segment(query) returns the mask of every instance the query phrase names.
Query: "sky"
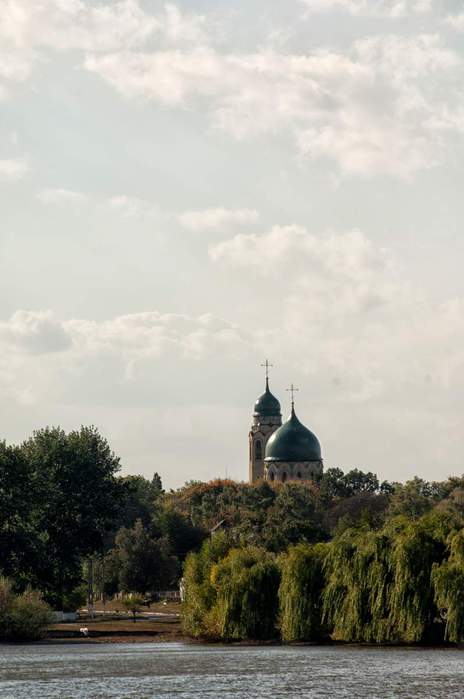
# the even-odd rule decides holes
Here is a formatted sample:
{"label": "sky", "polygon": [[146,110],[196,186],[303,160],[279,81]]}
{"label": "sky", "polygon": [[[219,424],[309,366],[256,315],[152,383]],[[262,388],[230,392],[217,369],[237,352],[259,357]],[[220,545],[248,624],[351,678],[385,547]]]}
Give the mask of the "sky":
{"label": "sky", "polygon": [[137,0],[3,0],[0,23],[0,438],[17,444],[46,424],[71,429],[94,423],[121,458],[122,473],[160,474],[166,488],[217,477],[247,478],[248,435],[254,402],[264,388],[263,359],[272,361],[271,387],[288,415],[290,382],[298,386],[296,413],[320,438],[325,467],[372,469],[383,479],[404,481],[417,475],[433,481],[464,472],[464,87],[464,2],[451,0],[188,0],[177,3]]}

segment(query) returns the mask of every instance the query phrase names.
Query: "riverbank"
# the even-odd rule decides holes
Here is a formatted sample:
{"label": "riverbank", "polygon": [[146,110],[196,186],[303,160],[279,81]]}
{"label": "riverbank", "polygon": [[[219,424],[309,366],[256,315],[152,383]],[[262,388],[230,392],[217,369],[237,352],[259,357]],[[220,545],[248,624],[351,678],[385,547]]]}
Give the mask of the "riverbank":
{"label": "riverbank", "polygon": [[115,600],[104,606],[96,605],[94,618],[89,617],[86,610],[81,610],[78,621],[70,622],[61,622],[52,624],[48,627],[46,637],[39,642],[44,644],[65,643],[148,643],[185,642],[190,640],[182,633],[180,619],[180,604],[174,602],[153,604],[137,613],[134,621],[132,615],[121,611],[119,602]]}
{"label": "riverbank", "polygon": [[40,643],[61,643],[65,642],[86,643],[132,643],[185,641],[189,640],[182,634],[179,616],[178,618],[151,619],[139,618],[135,621],[125,618],[98,618],[93,620],[81,619],[77,622],[53,624],[48,628],[46,637]]}

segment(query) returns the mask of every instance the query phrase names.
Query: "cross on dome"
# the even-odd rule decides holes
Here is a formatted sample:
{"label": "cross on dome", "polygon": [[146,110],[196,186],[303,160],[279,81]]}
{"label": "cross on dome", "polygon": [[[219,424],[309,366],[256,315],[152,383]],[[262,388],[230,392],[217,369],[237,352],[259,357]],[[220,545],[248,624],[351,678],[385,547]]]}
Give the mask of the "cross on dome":
{"label": "cross on dome", "polygon": [[264,363],[261,364],[261,367],[265,367],[266,373],[265,371],[266,379],[270,378],[269,377],[269,368],[274,366],[273,364],[269,363],[269,361],[267,358]]}
{"label": "cross on dome", "polygon": [[294,393],[300,390],[298,389],[300,388],[295,387],[293,383],[292,383],[290,387],[285,390],[291,392],[291,396],[292,408],[294,407]]}

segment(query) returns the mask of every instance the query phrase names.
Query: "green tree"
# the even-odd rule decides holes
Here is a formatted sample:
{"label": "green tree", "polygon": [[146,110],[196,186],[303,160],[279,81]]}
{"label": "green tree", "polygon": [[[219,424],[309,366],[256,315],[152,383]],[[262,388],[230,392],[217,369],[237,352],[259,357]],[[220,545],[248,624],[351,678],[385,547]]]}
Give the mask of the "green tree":
{"label": "green tree", "polygon": [[23,589],[31,582],[35,582],[34,571],[38,568],[45,553],[44,533],[36,527],[36,509],[43,507],[36,483],[37,477],[21,448],[14,446],[7,446],[5,442],[0,442],[0,573],[14,580],[17,587]]}
{"label": "green tree", "polygon": [[22,459],[27,463],[30,476],[29,488],[33,489],[33,500],[29,520],[33,529],[33,539],[39,543],[40,556],[32,556],[32,561],[22,561],[22,567],[33,586],[43,591],[47,599],[59,605],[64,594],[74,589],[81,581],[82,566],[81,561],[83,557],[102,550],[106,532],[110,529],[117,514],[124,488],[116,477],[120,460],[114,455],[105,439],[92,427],[83,427],[67,434],[59,428],[47,428],[34,433],[33,437],[22,445],[20,451]]}
{"label": "green tree", "polygon": [[212,568],[211,578],[217,592],[217,614],[220,636],[224,639],[256,639],[260,640],[271,639],[277,637],[278,592],[280,580],[280,573],[275,557],[263,549],[255,547],[248,547],[243,549],[232,549],[225,558]]}
{"label": "green tree", "polygon": [[449,556],[440,563],[434,563],[432,571],[432,580],[434,591],[434,597],[441,616],[446,622],[445,631],[445,639],[454,642],[462,642],[464,638],[464,533],[462,530],[449,536]]}
{"label": "green tree", "polygon": [[167,538],[153,539],[140,520],[137,521],[132,529],[121,528],[116,537],[115,553],[119,569],[119,588],[124,592],[136,592],[143,593],[157,591],[171,585],[176,578],[177,570],[177,559],[171,555]]}
{"label": "green tree", "polygon": [[136,618],[137,612],[139,612],[143,604],[143,600],[140,596],[134,595],[129,595],[123,599],[123,605],[125,609],[133,614],[133,620],[135,624]]}
{"label": "green tree", "polygon": [[427,512],[430,511],[438,500],[436,489],[429,483],[417,477],[412,480],[406,482],[404,485],[398,484],[391,498],[390,505],[390,517],[401,515],[414,519],[417,519]]}
{"label": "green tree", "polygon": [[286,641],[311,641],[320,640],[324,633],[322,621],[322,594],[324,587],[324,562],[327,550],[327,545],[323,544],[310,545],[306,544],[299,544],[289,548],[288,552],[281,557],[280,562],[282,579],[279,590],[280,608],[280,624],[282,639]]}
{"label": "green tree", "polygon": [[219,638],[220,634],[217,610],[217,591],[212,579],[212,570],[214,565],[220,562],[231,548],[230,540],[223,531],[212,538],[206,540],[198,553],[190,553],[187,557],[184,568],[184,577],[185,597],[182,607],[182,625],[185,632],[196,638],[202,637]]}

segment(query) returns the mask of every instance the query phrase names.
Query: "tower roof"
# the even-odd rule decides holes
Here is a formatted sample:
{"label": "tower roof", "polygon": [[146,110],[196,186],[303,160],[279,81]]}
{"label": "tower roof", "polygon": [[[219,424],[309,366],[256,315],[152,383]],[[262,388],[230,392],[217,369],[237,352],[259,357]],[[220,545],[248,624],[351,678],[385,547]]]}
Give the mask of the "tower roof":
{"label": "tower roof", "polygon": [[277,416],[281,416],[281,407],[277,398],[269,391],[269,381],[267,376],[266,379],[266,388],[264,394],[261,395],[255,403],[254,410],[255,415],[266,417]]}
{"label": "tower roof", "polygon": [[315,435],[298,420],[292,402],[292,408],[290,416],[285,423],[274,432],[266,444],[265,453],[265,461],[269,463],[278,461],[287,462],[305,462],[318,461],[322,460],[320,443]]}

